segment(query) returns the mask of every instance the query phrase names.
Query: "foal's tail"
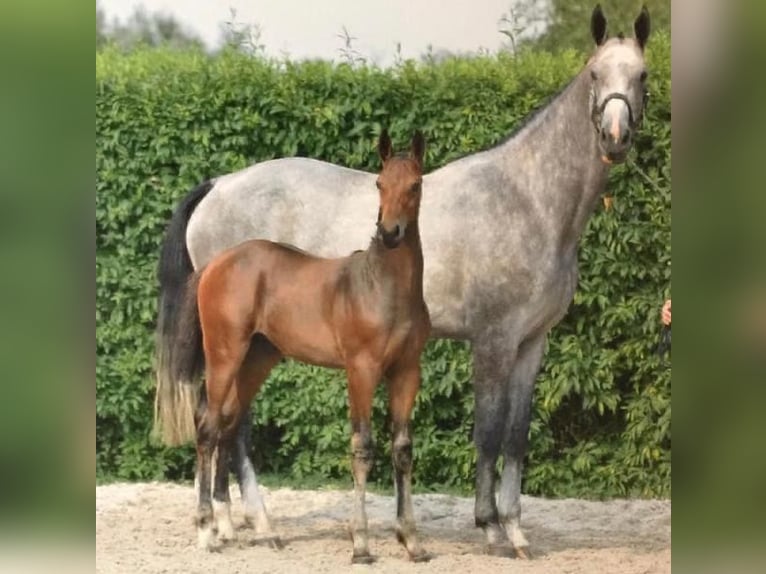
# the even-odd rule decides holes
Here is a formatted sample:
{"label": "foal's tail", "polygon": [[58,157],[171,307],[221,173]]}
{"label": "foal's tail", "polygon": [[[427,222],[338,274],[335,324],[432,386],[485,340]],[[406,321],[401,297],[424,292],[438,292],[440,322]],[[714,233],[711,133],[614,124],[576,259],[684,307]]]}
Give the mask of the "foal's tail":
{"label": "foal's tail", "polygon": [[197,299],[197,293],[200,274],[195,273],[190,276],[183,298],[176,324],[177,330],[169,348],[164,350],[163,360],[166,370],[158,371],[155,407],[155,433],[166,445],[175,446],[194,440],[196,428],[194,420],[194,414],[199,401],[200,385],[199,379],[205,368],[202,336]]}
{"label": "foal's tail", "polygon": [[163,243],[158,266],[160,288],[156,342],[156,356],[157,382],[154,421],[154,434],[168,445],[177,445],[193,440],[195,434],[194,413],[197,406],[199,391],[198,378],[204,369],[204,360],[196,297],[197,280],[186,244],[186,233],[189,218],[197,205],[213,187],[213,181],[206,181],[186,196],[174,213],[168,226]]}

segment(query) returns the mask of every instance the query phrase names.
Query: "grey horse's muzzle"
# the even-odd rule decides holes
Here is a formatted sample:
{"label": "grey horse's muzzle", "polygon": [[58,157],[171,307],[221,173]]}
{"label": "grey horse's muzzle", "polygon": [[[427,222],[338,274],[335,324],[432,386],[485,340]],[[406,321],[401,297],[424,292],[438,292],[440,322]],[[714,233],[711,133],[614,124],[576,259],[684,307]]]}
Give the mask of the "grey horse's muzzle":
{"label": "grey horse's muzzle", "polygon": [[630,101],[623,93],[612,93],[607,96],[600,105],[594,107],[592,114],[593,122],[599,137],[599,145],[603,155],[602,158],[608,163],[618,163],[625,160],[631,147],[633,134],[640,124],[641,117],[635,117]]}

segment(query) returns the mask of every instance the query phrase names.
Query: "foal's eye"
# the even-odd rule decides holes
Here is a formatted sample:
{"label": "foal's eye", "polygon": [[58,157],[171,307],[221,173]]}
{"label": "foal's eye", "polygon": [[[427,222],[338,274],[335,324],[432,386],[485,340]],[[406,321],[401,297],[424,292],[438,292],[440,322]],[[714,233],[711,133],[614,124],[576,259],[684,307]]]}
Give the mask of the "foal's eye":
{"label": "foal's eye", "polygon": [[410,192],[413,193],[417,193],[420,191],[421,187],[421,183],[414,183],[410,188]]}
{"label": "foal's eye", "polygon": [[376,181],[376,187],[380,190],[381,188],[382,190],[381,185],[380,181]]}

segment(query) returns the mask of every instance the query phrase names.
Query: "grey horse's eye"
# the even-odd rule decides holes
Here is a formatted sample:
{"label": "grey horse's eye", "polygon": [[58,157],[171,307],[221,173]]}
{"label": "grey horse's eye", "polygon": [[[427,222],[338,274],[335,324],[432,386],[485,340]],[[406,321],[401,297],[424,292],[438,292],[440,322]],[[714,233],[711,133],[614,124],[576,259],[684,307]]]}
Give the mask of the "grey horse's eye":
{"label": "grey horse's eye", "polygon": [[642,71],[640,75],[640,79],[641,83],[644,83],[646,80],[648,76],[647,71],[645,70],[643,71]]}
{"label": "grey horse's eye", "polygon": [[591,77],[593,81],[595,81],[599,78],[598,77],[595,71],[591,69],[590,74]]}

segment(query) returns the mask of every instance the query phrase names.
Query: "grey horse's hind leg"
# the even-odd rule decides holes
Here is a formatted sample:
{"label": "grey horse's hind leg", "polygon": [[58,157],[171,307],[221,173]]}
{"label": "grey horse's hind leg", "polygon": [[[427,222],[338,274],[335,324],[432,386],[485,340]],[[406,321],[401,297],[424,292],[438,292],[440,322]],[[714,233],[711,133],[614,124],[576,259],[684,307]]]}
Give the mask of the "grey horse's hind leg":
{"label": "grey horse's hind leg", "polygon": [[251,437],[252,422],[249,410],[243,413],[239,422],[231,456],[232,468],[236,477],[240,491],[244,508],[245,520],[245,527],[254,528],[260,540],[274,548],[280,549],[284,546],[280,538],[274,531],[262,497],[259,491],[256,475],[250,456],[252,442]]}
{"label": "grey horse's hind leg", "polygon": [[504,464],[499,492],[498,506],[500,518],[518,558],[530,558],[528,543],[520,527],[521,504],[520,499],[523,462],[527,447],[535,380],[539,371],[545,344],[545,335],[521,345],[519,349],[508,389],[509,410],[503,443]]}
{"label": "grey horse's hind leg", "polygon": [[[250,409],[246,409],[242,414],[237,425],[237,432],[231,454],[231,470],[237,478],[237,484],[239,487],[239,492],[242,497],[242,502],[245,508],[252,507],[248,498],[247,479],[251,469],[254,475],[255,471],[249,454],[252,450],[253,446],[251,437],[252,433],[253,423],[251,418]],[[252,517],[245,513],[245,526],[252,528]]]}
{"label": "grey horse's hind leg", "polygon": [[495,555],[513,557],[514,553],[504,528],[500,522],[495,497],[496,464],[501,450],[504,424],[507,417],[508,407],[506,388],[506,379],[513,363],[513,357],[506,347],[498,344],[498,338],[488,338],[473,345],[474,368],[475,416],[474,441],[477,449],[476,480],[475,523],[485,531],[488,553]]}
{"label": "grey horse's hind leg", "polygon": [[251,439],[251,417],[249,405],[275,365],[280,361],[281,356],[278,350],[263,336],[257,335],[252,338],[248,352],[239,371],[238,399],[243,405],[234,445],[232,460],[243,502],[246,525],[254,526],[258,540],[275,548],[282,548],[282,543],[273,528],[257,483],[256,474],[249,454]]}

